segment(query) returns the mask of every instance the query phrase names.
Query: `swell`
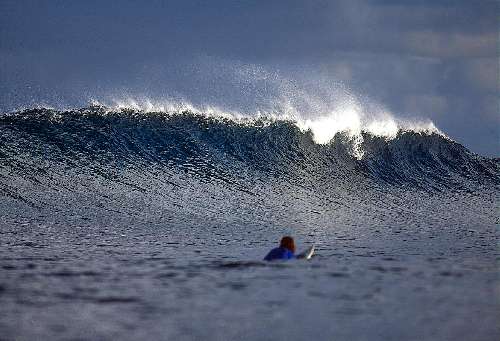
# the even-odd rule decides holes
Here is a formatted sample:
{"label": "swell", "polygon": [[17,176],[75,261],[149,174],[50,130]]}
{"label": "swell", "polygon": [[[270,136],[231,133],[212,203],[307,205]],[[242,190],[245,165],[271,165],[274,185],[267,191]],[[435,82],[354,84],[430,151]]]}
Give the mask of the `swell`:
{"label": "swell", "polygon": [[[310,131],[303,131],[292,121],[255,120],[250,122],[237,122],[183,111],[172,115],[150,114],[129,110],[109,112],[98,106],[84,109],[63,112],[47,109],[34,109],[0,116],[0,182],[4,195],[22,198],[15,190],[14,180],[36,183],[48,178],[53,179],[54,186],[62,186],[55,180],[69,172],[80,172],[117,182],[124,181],[119,174],[132,170],[144,178],[149,174],[168,182],[173,173],[185,173],[204,181],[214,181],[246,192],[256,180],[269,181],[277,179],[318,189],[324,183],[335,186],[366,183],[388,186],[415,188],[427,191],[460,190],[473,191],[481,186],[498,187],[499,161],[475,155],[459,144],[439,134],[401,131],[391,140],[363,132],[361,141],[339,132],[327,145],[316,144]],[[144,184],[129,182],[126,184],[139,190],[148,190]],[[357,148],[362,148],[363,158],[358,158],[353,151]]]}

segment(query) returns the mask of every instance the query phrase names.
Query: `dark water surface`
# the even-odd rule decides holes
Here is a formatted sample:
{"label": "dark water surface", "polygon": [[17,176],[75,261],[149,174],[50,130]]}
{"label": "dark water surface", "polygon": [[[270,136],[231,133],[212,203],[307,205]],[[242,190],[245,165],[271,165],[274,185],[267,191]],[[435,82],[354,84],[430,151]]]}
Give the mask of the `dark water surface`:
{"label": "dark water surface", "polygon": [[[364,158],[352,157],[352,142],[340,134],[328,146],[314,144],[309,133],[302,133],[290,122],[257,122],[247,125],[209,119],[187,113],[170,117],[132,112],[104,113],[99,107],[69,112],[36,110],[0,116],[0,339],[13,340],[55,339],[132,340],[492,340],[500,339],[500,314],[498,205],[499,161],[473,155],[460,145],[442,136],[402,132],[392,140],[363,135]],[[266,263],[260,260],[284,233],[295,236],[299,249],[316,244],[316,256],[309,261]]]}

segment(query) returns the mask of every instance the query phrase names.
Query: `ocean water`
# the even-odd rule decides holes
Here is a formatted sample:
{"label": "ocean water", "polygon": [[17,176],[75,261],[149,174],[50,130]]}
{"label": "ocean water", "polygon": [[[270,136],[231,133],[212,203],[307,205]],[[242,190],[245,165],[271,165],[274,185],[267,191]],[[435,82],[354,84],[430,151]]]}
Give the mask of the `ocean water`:
{"label": "ocean water", "polygon": [[[70,111],[35,109],[0,115],[0,340],[471,340],[498,340],[500,336],[499,236],[498,217],[499,160],[478,156],[444,135],[433,131],[400,130],[390,138],[363,131],[356,137],[339,132],[328,143],[318,144],[312,132],[301,129],[292,121],[260,118],[246,123],[186,111],[173,114],[148,113],[138,110],[109,110],[94,106]],[[311,260],[267,263],[261,260],[283,235],[293,235],[300,250],[316,244],[316,254]]]}

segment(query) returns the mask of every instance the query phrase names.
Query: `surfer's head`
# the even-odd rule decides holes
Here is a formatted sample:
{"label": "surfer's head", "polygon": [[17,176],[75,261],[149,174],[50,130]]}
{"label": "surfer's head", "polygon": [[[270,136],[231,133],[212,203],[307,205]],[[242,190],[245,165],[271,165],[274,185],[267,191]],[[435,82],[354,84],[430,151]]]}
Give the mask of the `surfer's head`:
{"label": "surfer's head", "polygon": [[289,236],[286,236],[282,238],[280,243],[280,247],[283,247],[289,250],[294,253],[295,251],[295,246],[293,238]]}

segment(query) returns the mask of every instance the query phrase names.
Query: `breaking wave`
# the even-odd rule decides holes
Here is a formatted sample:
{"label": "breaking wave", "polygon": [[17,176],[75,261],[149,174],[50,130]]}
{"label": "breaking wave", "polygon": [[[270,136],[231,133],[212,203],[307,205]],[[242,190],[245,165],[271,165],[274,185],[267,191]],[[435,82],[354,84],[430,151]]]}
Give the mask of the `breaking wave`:
{"label": "breaking wave", "polygon": [[474,154],[442,134],[431,124],[426,128],[419,126],[414,128],[398,126],[394,121],[387,123],[372,123],[364,127],[358,125],[356,130],[332,117],[298,122],[285,115],[263,116],[251,118],[209,110],[205,113],[194,108],[169,108],[162,112],[139,110],[131,108],[110,108],[94,105],[80,110],[60,111],[49,109],[32,109],[0,116],[0,157],[3,179],[14,176],[33,178],[35,174],[50,173],[56,165],[93,172],[111,178],[117,178],[121,170],[131,167],[146,172],[152,167],[172,171],[182,171],[196,175],[202,179],[221,179],[229,183],[243,182],[244,188],[256,177],[280,177],[296,182],[321,178],[336,183],[357,181],[422,188],[427,190],[449,188],[470,188],[471,181],[476,184],[498,184],[499,161]]}

